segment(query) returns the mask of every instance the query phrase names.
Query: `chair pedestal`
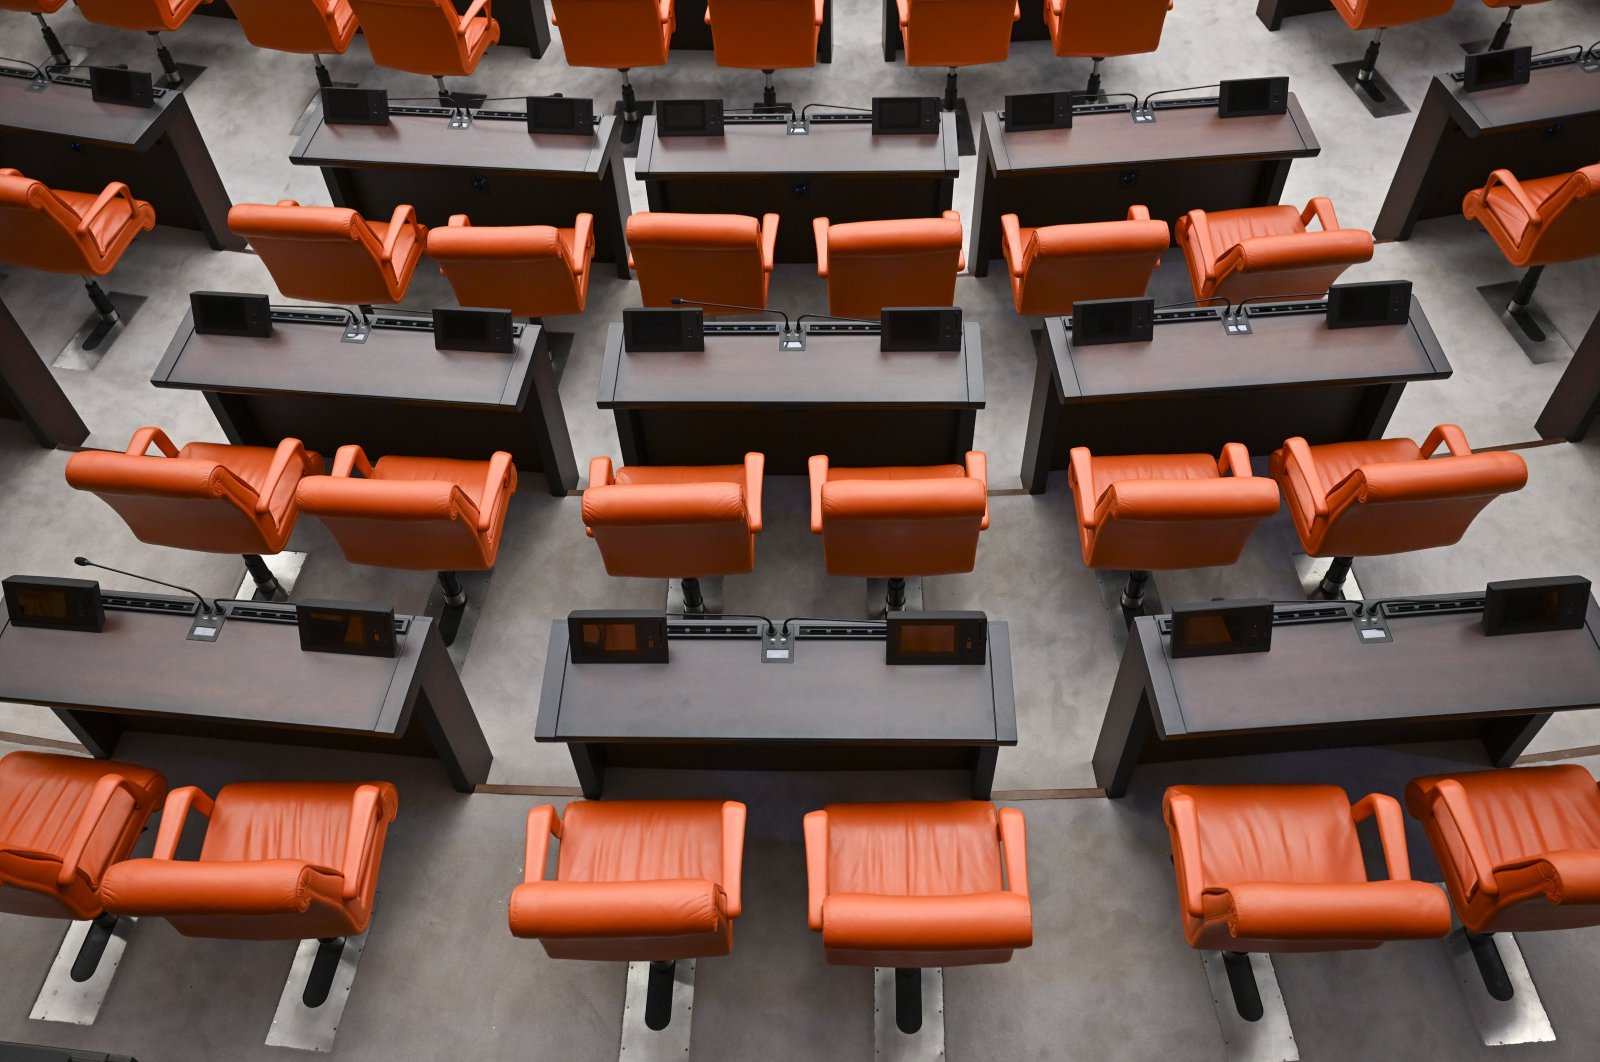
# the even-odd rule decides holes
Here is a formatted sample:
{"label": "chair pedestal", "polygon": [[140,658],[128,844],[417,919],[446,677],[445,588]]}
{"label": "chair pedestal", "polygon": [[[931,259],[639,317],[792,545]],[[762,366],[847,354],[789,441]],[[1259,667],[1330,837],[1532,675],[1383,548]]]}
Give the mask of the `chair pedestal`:
{"label": "chair pedestal", "polygon": [[[1270,956],[1258,953],[1249,954],[1202,950],[1200,954],[1209,984],[1228,1062],[1292,1062],[1300,1057],[1288,1015]],[[1253,1018],[1243,1012],[1250,999],[1240,1000],[1241,987],[1247,996],[1253,995]]]}
{"label": "chair pedestal", "polygon": [[679,1062],[688,1057],[691,1037],[696,965],[696,959],[683,959],[673,962],[652,962],[638,961],[629,963],[622,1021],[620,1060],[627,1062]]}
{"label": "chair pedestal", "polygon": [[93,921],[75,921],[71,923],[30,1013],[30,1019],[91,1026],[97,1017],[138,918],[105,916]]}
{"label": "chair pedestal", "polygon": [[[1307,600],[1364,600],[1364,594],[1351,565],[1351,558],[1312,557],[1296,551],[1292,558],[1298,580]],[[1341,560],[1345,561],[1343,576],[1337,578],[1333,568]],[[1334,596],[1329,596],[1325,587],[1334,586]]]}
{"label": "chair pedestal", "polygon": [[942,969],[936,967],[923,969],[878,967],[874,969],[874,1058],[879,1062],[922,1062],[945,1057],[945,1034]]}
{"label": "chair pedestal", "polygon": [[332,1050],[336,1035],[371,928],[370,921],[368,931],[347,938],[309,939],[300,942],[266,1039],[265,1045],[326,1052]]}
{"label": "chair pedestal", "polygon": [[1379,29],[1375,34],[1361,60],[1333,64],[1335,71],[1349,85],[1372,116],[1381,118],[1407,113],[1410,109],[1388,83],[1375,69],[1380,49],[1383,30]]}
{"label": "chair pedestal", "polygon": [[[1471,934],[1458,924],[1446,939],[1446,944],[1464,1001],[1483,1042],[1487,1046],[1554,1041],[1556,1036],[1514,936],[1508,933],[1489,935]],[[1487,983],[1491,977],[1502,979],[1500,991],[1509,990],[1509,998],[1498,999]],[[1484,969],[1485,963],[1492,968],[1487,975]]]}
{"label": "chair pedestal", "polygon": [[41,13],[36,12],[35,17],[39,24],[43,38],[50,53],[50,65],[54,67],[67,67],[72,65],[72,60],[63,45]]}

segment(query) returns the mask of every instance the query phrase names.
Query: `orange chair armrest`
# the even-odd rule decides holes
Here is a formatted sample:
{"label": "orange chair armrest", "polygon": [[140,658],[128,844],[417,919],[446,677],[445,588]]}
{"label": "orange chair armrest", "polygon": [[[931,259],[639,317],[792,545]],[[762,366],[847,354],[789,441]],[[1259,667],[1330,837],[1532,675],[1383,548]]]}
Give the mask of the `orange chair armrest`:
{"label": "orange chair armrest", "polygon": [[1016,949],[1032,945],[1031,901],[1025,896],[1003,891],[984,893],[909,896],[842,893],[831,895],[824,906],[824,947],[843,950],[944,951]]}
{"label": "orange chair armrest", "polygon": [[158,860],[169,860],[174,859],[188,812],[193,809],[209,819],[214,809],[214,801],[199,788],[191,786],[173,790],[168,794],[163,807],[158,834],[151,858]]}
{"label": "orange chair armrest", "polygon": [[747,809],[745,804],[733,801],[725,801],[722,806],[722,867],[723,913],[730,918],[740,917],[742,911],[742,862]]}
{"label": "orange chair armrest", "polygon": [[1126,220],[1137,221],[1147,221],[1151,219],[1147,205],[1135,204],[1129,206],[1126,216]]}
{"label": "orange chair armrest", "polygon": [[820,931],[823,927],[823,906],[828,894],[828,813],[824,810],[817,810],[804,815],[803,823],[808,891],[808,924],[811,929]]}
{"label": "orange chair armrest", "polygon": [[729,916],[724,909],[725,898],[718,884],[704,879],[657,879],[620,881],[548,881],[525,883],[514,888],[508,908],[508,921],[514,937],[559,940],[612,939],[678,937],[716,932]]}
{"label": "orange chair armrest", "polygon": [[896,0],[897,6],[899,25],[903,31],[908,25],[910,17],[910,0]]}
{"label": "orange chair armrest", "polygon": [[124,788],[137,803],[142,794],[128,779],[118,774],[105,774],[96,781],[88,802],[80,816],[63,854],[57,880],[59,887],[66,888],[71,884],[78,870],[87,847],[117,791]]}
{"label": "orange chair armrest", "polygon": [[1192,209],[1182,220],[1186,221],[1190,230],[1189,242],[1194,247],[1197,258],[1207,276],[1214,276],[1218,253],[1212,242],[1206,212],[1199,209]]}
{"label": "orange chair armrest", "polygon": [[1287,440],[1284,445],[1286,468],[1297,472],[1312,495],[1314,514],[1318,517],[1326,517],[1329,512],[1327,492],[1322,488],[1308,444],[1303,437],[1294,437]]}
{"label": "orange chair armrest", "polygon": [[[132,203],[133,198],[127,185],[122,182],[111,182],[102,191],[80,219],[75,231],[78,236],[89,235],[95,219],[112,201],[120,197]],[[95,241],[97,247],[103,250],[97,237]]]}
{"label": "orange chair armrest", "polygon": [[[961,217],[958,211],[950,210],[946,210],[942,212],[942,219],[955,221],[959,226]],[[963,245],[958,251],[957,271],[959,272],[965,269],[966,265],[963,240]]]}
{"label": "orange chair armrest", "polygon": [[1249,452],[1241,443],[1231,442],[1225,444],[1218,462],[1218,472],[1225,476],[1230,474],[1236,478],[1252,478],[1254,474],[1250,464]]}
{"label": "orange chair armrest", "polygon": [[491,0],[474,0],[467,9],[459,16],[458,27],[460,31],[465,32],[471,20],[478,16],[480,12],[492,18]]}
{"label": "orange chair armrest", "polygon": [[1003,853],[1007,890],[1022,896],[1029,896],[1026,852],[1026,833],[1025,820],[1022,812],[1013,808],[1001,808],[998,812],[998,831]]}
{"label": "orange chair armrest", "polygon": [[750,452],[744,456],[745,486],[745,500],[747,525],[751,533],[761,532],[763,526],[762,509],[762,493],[764,474],[764,453]]}
{"label": "orange chair armrest", "polygon": [[150,445],[154,443],[164,456],[176,458],[180,452],[160,427],[141,427],[135,432],[124,454],[131,456],[145,456]]}
{"label": "orange chair armrest", "polygon": [[1020,2],[1014,3],[1013,22],[1020,21]]}
{"label": "orange chair armrest", "polygon": [[416,225],[414,208],[408,204],[401,204],[396,206],[391,216],[387,233],[382,245],[382,254],[385,261],[391,260],[402,231],[407,225]]}
{"label": "orange chair armrest", "polygon": [[[825,19],[825,10],[826,0],[815,0],[814,17],[814,25],[818,27],[822,25]],[[708,19],[709,17],[709,4],[708,6]]]}
{"label": "orange chair armrest", "polygon": [[525,854],[524,865],[524,883],[543,881],[551,837],[561,838],[562,825],[553,805],[541,805],[530,810],[526,820]]}
{"label": "orange chair armrest", "polygon": [[828,277],[828,261],[827,257],[828,235],[830,224],[829,219],[825,217],[818,217],[813,219],[814,238],[816,247],[818,276],[824,278]]}
{"label": "orange chair armrest", "polygon": [[823,485],[828,481],[829,460],[826,455],[814,455],[808,459],[808,470],[811,502],[810,511],[810,525],[813,533],[819,534],[823,533],[822,496]]}
{"label": "orange chair armrest", "polygon": [[985,452],[973,450],[966,453],[965,458],[966,475],[970,478],[978,480],[985,488],[985,507],[983,516],[980,526],[980,530],[987,530],[990,525],[990,515],[987,500],[987,460]]}
{"label": "orange chair armrest", "polygon": [[1003,252],[1012,276],[1023,277],[1024,269],[1025,249],[1022,244],[1020,233],[1020,220],[1017,214],[1004,214],[1000,220]]}
{"label": "orange chair armrest", "polygon": [[1467,456],[1473,452],[1470,447],[1461,428],[1454,424],[1440,424],[1430,431],[1421,449],[1423,458],[1429,457],[1435,453],[1440,445],[1444,445],[1452,456]]}
{"label": "orange chair armrest", "polygon": [[1496,184],[1503,185],[1526,214],[1530,221],[1538,218],[1539,208],[1527,194],[1514,174],[1505,169],[1496,169],[1491,174],[1482,191],[1486,207],[1489,193]]}
{"label": "orange chair armrest", "polygon": [[771,273],[775,264],[775,251],[780,215],[773,213],[765,213],[762,218],[760,228],[762,267],[765,272]]}
{"label": "orange chair armrest", "polygon": [[1050,0],[1048,5],[1050,13],[1058,17],[1058,18],[1063,14],[1065,6],[1065,0]]}
{"label": "orange chair armrest", "polygon": [[455,228],[458,227],[471,227],[470,217],[465,214],[452,214],[449,219],[447,227]]}
{"label": "orange chair armrest", "polygon": [[580,273],[588,270],[592,258],[594,242],[592,213],[585,212],[577,215],[574,224],[574,247],[581,260],[573,263]]}
{"label": "orange chair armrest", "polygon": [[377,785],[361,785],[355,791],[352,802],[352,809],[346,844],[340,870],[343,881],[341,896],[347,900],[354,900],[359,894],[364,873],[371,860],[378,827],[381,820],[380,795]]}
{"label": "orange chair armrest", "polygon": [[271,503],[280,483],[289,470],[292,463],[297,464],[300,471],[305,472],[308,462],[302,441],[292,437],[281,440],[277,447],[271,464],[258,492],[255,507],[256,513],[263,514],[269,511]]}
{"label": "orange chair armrest", "polygon": [[335,478],[352,478],[352,473],[358,471],[363,478],[372,478],[374,472],[373,467],[359,444],[345,444],[338,449],[330,475]]}
{"label": "orange chair armrest", "polygon": [[1353,821],[1360,822],[1370,817],[1375,817],[1390,881],[1411,881],[1408,851],[1405,836],[1403,816],[1399,803],[1393,797],[1380,793],[1371,793],[1350,807]]}
{"label": "orange chair armrest", "polygon": [[1197,817],[1192,796],[1178,793],[1169,801],[1169,811],[1177,840],[1173,855],[1176,866],[1181,901],[1187,914],[1193,917],[1204,917],[1204,890]]}
{"label": "orange chair armrest", "polygon": [[1086,529],[1096,527],[1098,522],[1096,512],[1098,497],[1093,495],[1092,455],[1087,447],[1073,447],[1069,454],[1069,469],[1073,486],[1074,502],[1080,524]]}
{"label": "orange chair armrest", "polygon": [[673,7],[673,0],[658,0],[658,14],[660,23],[664,25],[672,21],[674,16]]}
{"label": "orange chair armrest", "polygon": [[487,532],[492,524],[494,513],[498,511],[503,496],[515,493],[515,473],[512,463],[512,455],[505,451],[496,451],[490,458],[476,526],[480,532]]}
{"label": "orange chair armrest", "polygon": [[1443,804],[1467,853],[1475,881],[1465,884],[1466,899],[1470,900],[1479,891],[1491,896],[1497,896],[1499,892],[1494,866],[1489,856],[1487,847],[1464,789],[1457,780],[1445,778],[1436,783],[1430,802],[1430,811],[1438,821],[1439,805]]}
{"label": "orange chair armrest", "polygon": [[1340,228],[1335,211],[1330,199],[1318,196],[1311,199],[1301,214],[1301,224],[1308,227],[1313,218],[1317,219],[1323,231],[1333,231]]}

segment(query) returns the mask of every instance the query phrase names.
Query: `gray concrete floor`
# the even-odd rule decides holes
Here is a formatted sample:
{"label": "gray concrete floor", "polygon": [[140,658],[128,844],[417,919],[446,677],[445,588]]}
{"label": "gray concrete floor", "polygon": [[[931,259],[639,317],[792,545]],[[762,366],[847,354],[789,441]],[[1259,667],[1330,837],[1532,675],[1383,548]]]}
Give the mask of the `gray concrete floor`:
{"label": "gray concrete floor", "polygon": [[[534,797],[453,795],[430,764],[285,750],[273,759],[223,744],[132,738],[122,754],[163,767],[179,784],[255,776],[394,776],[405,792],[385,871],[385,900],[335,1054],[340,1058],[597,1058],[613,1056],[624,981],[619,966],[553,962],[504,931],[504,900],[519,875],[521,816]],[[1179,934],[1158,808],[1160,786],[1178,778],[1315,777],[1392,791],[1440,757],[1477,762],[1478,751],[1359,750],[1145,771],[1127,801],[1028,799],[1038,944],[1007,967],[950,971],[947,992],[951,1058],[1221,1058],[1201,968]],[[928,581],[927,606],[977,608],[1011,622],[1021,744],[1001,755],[996,788],[1021,797],[1093,785],[1088,763],[1116,664],[1093,573],[1082,566],[1064,475],[1040,498],[1016,491],[1034,360],[1028,321],[1014,315],[1003,271],[958,281],[957,302],[982,325],[989,406],[978,419],[977,445],[990,455],[993,521],[972,574]],[[734,957],[701,965],[694,1044],[697,1058],[868,1058],[871,980],[861,971],[826,967],[804,921],[799,814],[830,800],[947,793],[949,779],[640,775],[621,788],[643,796],[693,792],[751,799],[750,906]],[[0,1012],[0,1039],[50,1040],[182,1062],[277,1055],[260,1045],[292,948],[189,940],[154,922],[141,928],[100,1024],[83,1031],[25,1020],[60,927],[1,918]],[[1371,119],[1329,66],[1359,56],[1365,42],[1331,13],[1293,19],[1269,35],[1243,1],[1182,0],[1170,16],[1159,53],[1107,61],[1106,90],[1145,92],[1239,76],[1287,72],[1324,150],[1293,165],[1284,201],[1331,196],[1345,225],[1372,225],[1413,118]],[[496,756],[492,782],[547,789],[576,783],[566,754],[530,738],[549,624],[572,608],[653,604],[657,584],[608,578],[582,529],[577,498],[552,499],[531,481],[516,498],[463,677]],[[1409,243],[1384,245],[1350,279],[1410,278],[1456,372],[1450,380],[1410,387],[1395,414],[1391,433],[1416,435],[1453,420],[1476,446],[1524,445],[1563,364],[1531,365],[1475,290],[1517,277],[1474,223],[1444,218],[1420,225]],[[160,424],[178,441],[221,437],[200,396],[147,384],[195,289],[274,290],[254,255],[211,252],[197,234],[160,227],[130,249],[107,288],[149,300],[96,369],[55,371],[92,430],[89,446],[120,449],[138,425]],[[1458,1058],[1480,1055],[1435,944],[1409,944],[1366,953],[1288,957],[1278,967],[1305,1059]],[[1467,590],[1495,578],[1597,572],[1600,443],[1527,448],[1529,487],[1492,505],[1457,547],[1357,563],[1367,591],[1389,595]],[[234,202],[328,202],[319,174],[287,163],[291,131],[314,87],[309,59],[252,49],[230,21],[199,17],[166,40],[180,60],[209,68],[187,95]],[[71,575],[74,553],[221,594],[238,586],[237,560],[143,546],[101,502],[64,486],[65,453],[38,450],[21,425],[0,420],[0,570]],[[756,572],[727,580],[728,610],[854,615],[863,599],[860,582],[826,576],[799,480],[771,480]],[[859,105],[875,94],[941,91],[942,72],[881,63],[876,2],[836,0],[834,64],[777,75],[782,99]],[[1590,1058],[1599,1028],[1587,1003],[1600,977],[1596,931],[1535,936],[1524,947],[1562,1041],[1496,1057]],[[560,389],[581,470],[592,455],[619,455],[614,425],[594,404],[605,324],[638,299],[635,286],[600,273],[586,315],[549,324],[578,334]],[[1294,594],[1294,532],[1282,513],[1256,534],[1239,565],[1159,576],[1164,601]],[[1387,33],[1381,70],[1415,109],[1433,72],[1461,64],[1458,42],[1488,37],[1499,14],[1466,1],[1445,17]],[[347,565],[320,525],[306,520],[290,547],[309,552],[299,595],[392,601],[400,611],[422,609],[432,577]],[[464,87],[496,96],[559,91],[614,100],[617,75],[566,66],[558,43],[538,62],[519,49],[497,48]],[[0,293],[43,356],[52,360],[89,310],[74,278],[7,269]],[[1088,61],[1057,59],[1039,42],[1016,45],[1007,65],[964,70],[960,86],[973,112],[999,107],[1003,93],[1080,86]],[[686,53],[633,77],[641,94],[756,99],[759,75],[715,68],[708,53]],[[1574,343],[1600,308],[1600,260],[1550,267],[1538,302]],[[1547,49],[1600,37],[1600,0],[1566,0],[1522,12],[1512,41]],[[70,7],[50,19],[67,44],[89,48],[91,62],[155,69],[147,37],[86,24]],[[421,97],[431,81],[373,67],[361,41],[329,64],[336,78]],[[792,313],[825,310],[825,286],[807,266],[779,266],[770,301]],[[1529,755],[1600,746],[1600,716],[1575,712],[1550,723]],[[47,711],[0,705],[0,734],[28,743],[68,737]],[[0,14],[0,55],[44,58],[32,19]],[[419,309],[452,304],[448,286],[425,264],[405,303]],[[964,159],[954,205],[971,222],[974,160]],[[1159,290],[1183,292],[1181,254],[1170,253]],[[1418,834],[1411,848],[1421,874],[1427,848]]]}

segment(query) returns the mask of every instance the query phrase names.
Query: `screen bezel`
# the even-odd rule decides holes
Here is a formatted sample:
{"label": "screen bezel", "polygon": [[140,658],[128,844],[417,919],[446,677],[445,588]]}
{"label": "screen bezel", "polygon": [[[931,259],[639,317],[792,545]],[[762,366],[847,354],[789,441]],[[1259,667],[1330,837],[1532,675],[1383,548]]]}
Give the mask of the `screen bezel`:
{"label": "screen bezel", "polygon": [[[871,131],[873,136],[888,135],[925,135],[936,134],[939,130],[939,100],[935,97],[913,96],[885,96],[872,98],[871,116]],[[918,119],[915,126],[888,123],[885,112],[891,105],[913,103],[918,106]]]}
{"label": "screen bezel", "polygon": [[[320,90],[320,101],[324,123],[330,125],[348,125],[378,127],[389,126],[390,120],[387,89],[369,89],[352,87],[326,86]],[[329,99],[361,100],[364,105],[359,116],[337,114],[329,108]]]}
{"label": "screen bezel", "polygon": [[[1073,120],[1073,93],[1069,91],[1056,92],[1032,93],[1009,95],[1005,97],[1004,131],[1008,133],[1071,128]],[[1050,113],[1048,118],[1042,120],[1024,121],[1014,117],[1015,108],[1023,101],[1030,103],[1048,101]]]}
{"label": "screen bezel", "polygon": [[[7,617],[13,627],[98,633],[104,629],[105,618],[99,583],[93,580],[17,575],[0,580]],[[59,618],[26,615],[17,599],[20,592],[59,593],[67,615]]]}
{"label": "screen bezel", "polygon": [[[195,334],[251,338],[268,338],[273,330],[269,297],[265,294],[199,291],[190,293],[190,306]],[[239,323],[236,327],[220,326],[213,320],[204,319],[208,313],[203,307],[216,307],[225,304],[240,306]]]}
{"label": "screen bezel", "polygon": [[[1074,347],[1145,342],[1153,340],[1154,299],[1149,296],[1117,299],[1083,300],[1075,303],[1071,320],[1070,341]],[[1109,320],[1114,312],[1117,316],[1118,329],[1100,334],[1085,334],[1084,321],[1096,322],[1101,319]]]}
{"label": "screen bezel", "polygon": [[[655,101],[655,127],[657,136],[664,138],[683,137],[724,136],[722,99],[710,98],[687,98],[683,99],[664,99]],[[700,122],[694,126],[669,127],[662,121],[672,108],[697,105],[700,109]]]}
{"label": "screen bezel", "polygon": [[[515,322],[510,311],[472,308],[436,308],[432,311],[434,344],[437,350],[507,354],[514,354],[516,347]],[[454,324],[479,323],[473,335],[463,338],[452,333]]]}
{"label": "screen bezel", "polygon": [[[1271,650],[1274,610],[1272,602],[1265,599],[1246,599],[1221,602],[1209,602],[1203,605],[1177,605],[1172,610],[1168,649],[1173,660],[1212,656],[1263,653]],[[1191,626],[1199,621],[1220,619],[1230,631],[1230,639],[1221,643],[1199,644],[1190,638]],[[1245,640],[1242,633],[1249,627],[1258,623],[1265,636],[1253,641]],[[1231,634],[1235,625],[1241,633]]]}
{"label": "screen bezel", "polygon": [[[624,611],[604,610],[574,610],[567,615],[570,663],[577,664],[654,663],[665,664],[669,662],[669,635],[665,610]],[[581,637],[581,628],[587,624],[602,624],[607,626],[632,627],[635,631],[635,648],[630,650],[590,649]],[[653,640],[660,644],[651,645]]]}
{"label": "screen bezel", "polygon": [[[373,657],[393,658],[398,655],[399,645],[395,630],[395,613],[391,606],[323,600],[306,600],[295,603],[295,616],[301,651]],[[317,628],[308,621],[313,612],[343,617],[347,625],[352,622],[358,624],[363,637],[360,644],[352,644],[343,640],[328,640],[319,638]]]}
{"label": "screen bezel", "polygon": [[[962,349],[963,316],[960,307],[885,307],[880,314],[879,327],[881,353],[911,352],[956,352]],[[931,322],[932,338],[927,338],[929,329],[914,329],[914,326],[924,321]]]}
{"label": "screen bezel", "polygon": [[[153,77],[147,72],[120,67],[91,66],[89,70],[91,97],[94,102],[116,105],[149,108],[155,105]],[[109,79],[120,79],[117,88],[127,91],[113,91],[104,82]]]}
{"label": "screen bezel", "polygon": [[[527,128],[531,135],[563,135],[594,136],[593,98],[583,97],[546,96],[528,96],[525,101]],[[561,125],[536,123],[534,108],[541,105],[558,104],[564,108],[570,120]]]}
{"label": "screen bezel", "polygon": [[[1218,106],[1218,116],[1224,118],[1233,118],[1275,116],[1285,114],[1287,110],[1289,80],[1287,76],[1231,79],[1219,83]],[[1253,107],[1238,106],[1233,98],[1236,93],[1261,91],[1265,94],[1260,105]]]}
{"label": "screen bezel", "polygon": [[[885,626],[885,664],[890,665],[936,666],[947,665],[981,666],[987,663],[987,615],[980,611],[952,611],[905,611],[888,613]],[[930,627],[948,627],[952,630],[953,648],[947,651],[907,649],[903,635],[907,630]],[[972,649],[961,647],[964,635],[971,636],[974,644]]]}
{"label": "screen bezel", "polygon": [[[1330,329],[1339,329],[1403,325],[1409,321],[1413,286],[1410,280],[1392,280],[1333,285],[1328,291],[1324,325]],[[1382,317],[1356,316],[1357,302],[1380,292],[1384,292]]]}
{"label": "screen bezel", "polygon": [[[628,353],[665,353],[702,352],[704,348],[704,311],[700,308],[670,307],[632,307],[623,310],[623,350]],[[663,321],[676,320],[676,330],[671,337],[657,342],[640,335],[640,328],[652,319]],[[658,335],[667,336],[667,331],[664,327]]]}
{"label": "screen bezel", "polygon": [[[1470,54],[1466,57],[1463,73],[1463,91],[1468,93],[1528,84],[1531,79],[1532,46],[1523,46]],[[1498,79],[1487,79],[1483,77],[1483,67],[1502,58],[1510,63],[1509,76]]]}

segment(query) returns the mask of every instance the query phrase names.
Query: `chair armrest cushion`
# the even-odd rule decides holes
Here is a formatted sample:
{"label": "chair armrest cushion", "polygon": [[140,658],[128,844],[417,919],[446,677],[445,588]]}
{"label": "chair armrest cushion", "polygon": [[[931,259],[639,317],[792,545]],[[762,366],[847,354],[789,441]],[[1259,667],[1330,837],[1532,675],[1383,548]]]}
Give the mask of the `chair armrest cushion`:
{"label": "chair armrest cushion", "polygon": [[336,904],[341,902],[342,879],[337,872],[295,860],[207,862],[136,859],[116,864],[107,871],[100,893],[107,909],[119,915],[143,916],[284,914],[306,912],[315,898]]}
{"label": "chair armrest cushion", "polygon": [[1029,947],[1032,942],[1031,906],[1028,897],[1008,891],[951,896],[888,896],[841,893],[829,895],[822,905],[822,928],[824,944],[829,949],[917,951],[990,950]]}
{"label": "chair armrest cushion", "polygon": [[515,936],[557,939],[659,937],[709,933],[721,927],[724,901],[721,888],[714,883],[703,879],[673,879],[665,880],[620,882],[583,882],[537,881],[516,886],[509,907],[510,929]]}
{"label": "chair armrest cushion", "polygon": [[1526,462],[1518,455],[1502,451],[1490,451],[1432,461],[1406,461],[1377,463],[1360,467],[1329,493],[1330,508],[1337,508],[1352,492],[1363,504],[1403,500],[1435,500],[1496,495],[1520,490],[1527,482]]}
{"label": "chair armrest cushion", "polygon": [[1299,883],[1249,882],[1206,891],[1208,915],[1214,917],[1224,908],[1231,933],[1240,938],[1296,940],[1378,940],[1423,939],[1446,936],[1452,924],[1447,895],[1434,885],[1415,881],[1377,881],[1360,883]]}
{"label": "chair armrest cushion", "polygon": [[1565,905],[1600,905],[1600,850],[1574,850],[1570,849],[1543,853],[1496,867],[1494,873],[1501,894],[1514,896],[1533,889],[1542,892],[1550,902]]}
{"label": "chair armrest cushion", "polygon": [[1201,521],[1249,519],[1264,519],[1277,513],[1279,506],[1279,492],[1276,483],[1265,477],[1250,476],[1202,480],[1130,480],[1113,483],[1097,503],[1097,523],[1109,518],[1124,520]]}
{"label": "chair armrest cushion", "polygon": [[1241,242],[1238,247],[1241,252],[1237,270],[1249,272],[1300,268],[1343,263],[1354,264],[1369,261],[1373,254],[1373,239],[1369,232],[1353,229],[1340,229],[1329,232],[1314,232],[1254,237]]}

